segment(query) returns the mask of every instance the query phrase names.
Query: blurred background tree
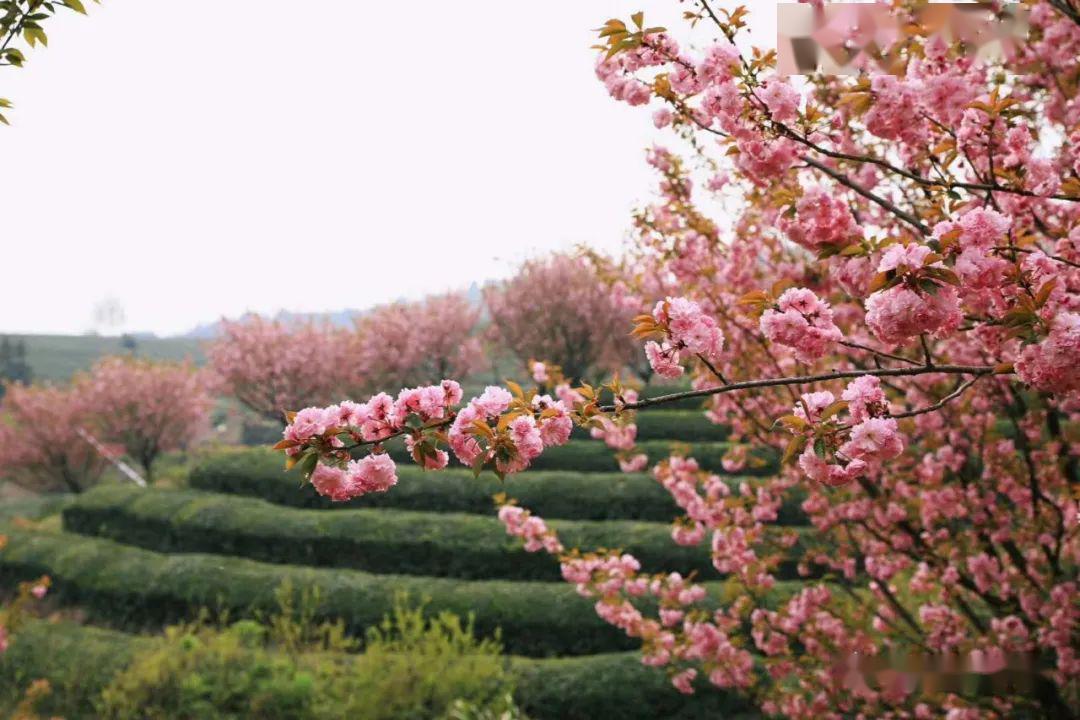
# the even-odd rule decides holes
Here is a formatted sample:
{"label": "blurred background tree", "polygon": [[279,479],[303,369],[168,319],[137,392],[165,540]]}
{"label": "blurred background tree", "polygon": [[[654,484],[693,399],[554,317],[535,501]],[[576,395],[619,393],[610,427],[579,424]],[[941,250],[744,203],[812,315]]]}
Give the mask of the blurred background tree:
{"label": "blurred background tree", "polygon": [[21,338],[13,340],[5,335],[0,340],[0,400],[4,396],[7,382],[25,384],[29,384],[33,378],[32,370],[26,359],[26,348],[25,341]]}

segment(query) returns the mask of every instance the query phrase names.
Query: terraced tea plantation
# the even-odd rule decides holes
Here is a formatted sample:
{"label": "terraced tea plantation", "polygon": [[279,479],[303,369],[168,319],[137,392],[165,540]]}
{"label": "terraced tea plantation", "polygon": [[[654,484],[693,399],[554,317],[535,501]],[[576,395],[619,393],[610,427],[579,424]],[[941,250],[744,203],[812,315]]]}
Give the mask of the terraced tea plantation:
{"label": "terraced tea plantation", "polygon": [[[227,451],[198,464],[184,489],[146,489],[116,485],[103,486],[76,498],[57,498],[4,510],[0,520],[9,545],[0,555],[3,583],[49,574],[57,602],[82,609],[86,625],[29,622],[0,664],[0,683],[55,676],[58,664],[84,667],[78,691],[90,693],[126,662],[163,625],[189,618],[201,608],[228,612],[231,618],[273,612],[281,584],[318,589],[317,619],[342,619],[349,633],[360,634],[387,614],[399,592],[428,601],[427,608],[474,616],[477,633],[490,636],[499,630],[517,680],[517,701],[531,718],[735,717],[749,712],[735,696],[707,688],[688,698],[671,689],[663,672],[642,666],[632,641],[597,618],[589,601],[560,579],[557,562],[543,554],[526,554],[495,518],[491,496],[502,490],[550,521],[566,544],[586,549],[620,547],[637,556],[648,571],[698,572],[718,604],[730,602],[735,591],[711,566],[706,548],[681,548],[670,539],[670,522],[679,512],[668,495],[648,474],[619,474],[610,449],[578,435],[567,446],[546,451],[539,466],[502,484],[487,474],[478,479],[465,469],[426,474],[409,464],[399,464],[399,484],[389,492],[334,506],[282,470],[282,456],[263,449]],[[689,442],[702,465],[719,473],[726,445],[722,432],[694,410],[642,414],[639,435],[653,460],[664,455],[673,441]],[[794,566],[783,566],[775,595],[781,599],[798,587]],[[31,528],[10,522],[13,515],[56,516],[62,519]],[[795,501],[781,510],[781,523],[800,526],[804,519]],[[775,464],[763,457],[757,472],[774,472]]]}

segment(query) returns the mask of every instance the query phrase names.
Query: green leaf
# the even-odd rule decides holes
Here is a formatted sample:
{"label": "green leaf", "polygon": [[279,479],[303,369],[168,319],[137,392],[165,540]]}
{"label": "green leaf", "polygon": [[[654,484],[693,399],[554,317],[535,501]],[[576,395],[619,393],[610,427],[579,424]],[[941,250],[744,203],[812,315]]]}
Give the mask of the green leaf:
{"label": "green leaf", "polygon": [[821,414],[821,420],[826,420],[848,408],[848,402],[841,400],[832,403],[823,410]]}
{"label": "green leaf", "polygon": [[64,4],[71,9],[81,14],[86,14],[85,8],[81,0],[64,0]]}
{"label": "green leaf", "polygon": [[796,436],[787,444],[782,460],[782,464],[787,464],[793,461],[803,450],[808,442],[806,436]]}

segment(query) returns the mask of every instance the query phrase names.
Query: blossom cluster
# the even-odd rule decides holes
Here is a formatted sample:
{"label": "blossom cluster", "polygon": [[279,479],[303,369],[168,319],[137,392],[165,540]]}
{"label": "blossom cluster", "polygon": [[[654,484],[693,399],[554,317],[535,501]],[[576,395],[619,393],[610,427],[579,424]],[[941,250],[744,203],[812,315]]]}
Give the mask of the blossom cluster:
{"label": "blossom cluster", "polygon": [[[301,463],[315,490],[335,501],[344,501],[370,492],[384,492],[397,483],[396,465],[385,449],[385,443],[399,436],[413,460],[425,469],[436,470],[446,467],[451,453],[462,463],[478,471],[488,465],[501,475],[524,470],[545,448],[567,443],[573,427],[572,417],[562,401],[531,391],[526,395],[516,384],[513,391],[491,385],[458,410],[464,394],[458,381],[444,380],[439,385],[402,389],[395,398],[386,393],[378,393],[362,403],[347,401],[326,407],[309,407],[292,414],[277,448],[287,454],[290,466]],[[359,458],[352,458],[354,450],[370,446],[370,453]]]}
{"label": "blossom cluster", "polygon": [[[432,427],[449,424],[454,408],[462,400],[462,389],[456,381],[444,380],[441,384],[401,390],[396,399],[385,393],[379,393],[363,403],[348,401],[322,408],[308,407],[293,414],[276,448],[283,450],[294,465],[302,457],[310,458],[309,478],[316,491],[334,501],[345,501],[370,492],[384,492],[397,483],[396,466],[392,458],[378,447],[381,442],[409,432],[406,445],[417,462],[430,470],[446,467],[448,455],[423,437]],[[358,459],[351,459],[349,449],[370,444],[379,450]]]}
{"label": "blossom cluster", "polygon": [[687,356],[699,355],[707,360],[719,359],[724,342],[724,336],[715,319],[705,313],[697,302],[683,297],[669,297],[654,306],[648,327],[653,333],[660,332],[664,339],[660,342],[650,340],[645,345],[645,352],[653,371],[662,377],[672,378],[679,376],[685,371],[680,362]]}
{"label": "blossom cluster", "polygon": [[888,345],[895,345],[924,333],[931,333],[945,336],[956,330],[963,318],[957,290],[950,285],[938,283],[943,268],[940,255],[935,255],[929,247],[921,244],[891,245],[883,254],[877,268],[878,273],[889,278],[892,285],[874,293],[866,299],[866,322],[877,338]]}
{"label": "blossom cluster", "polygon": [[[838,404],[832,392],[824,391],[803,394],[785,424],[795,435],[795,444],[804,448],[798,459],[799,465],[810,479],[832,486],[842,485],[877,471],[883,463],[899,456],[905,448],[896,419],[889,417],[889,406],[878,377],[866,375],[856,378],[847,385]],[[845,407],[852,423],[850,427],[840,424],[839,419]]]}
{"label": "blossom cluster", "polygon": [[492,463],[498,473],[513,473],[523,471],[546,447],[566,444],[569,439],[573,423],[563,402],[546,395],[533,395],[530,401],[520,397],[520,407],[505,415],[515,400],[512,393],[496,386],[491,386],[459,412],[449,430],[449,444],[457,458],[465,465],[476,467]]}
{"label": "blossom cluster", "polygon": [[526,552],[535,552],[541,550],[554,554],[562,552],[563,548],[555,532],[548,528],[543,519],[518,506],[508,503],[501,506],[498,511],[498,518],[505,525],[507,534],[522,539]]}
{"label": "blossom cluster", "polygon": [[810,290],[803,288],[790,288],[782,293],[777,300],[775,309],[769,308],[763,314],[760,320],[761,331],[770,341],[793,348],[797,359],[805,363],[812,363],[827,354],[834,343],[842,339],[842,334],[833,321],[833,313],[828,303],[821,300]]}

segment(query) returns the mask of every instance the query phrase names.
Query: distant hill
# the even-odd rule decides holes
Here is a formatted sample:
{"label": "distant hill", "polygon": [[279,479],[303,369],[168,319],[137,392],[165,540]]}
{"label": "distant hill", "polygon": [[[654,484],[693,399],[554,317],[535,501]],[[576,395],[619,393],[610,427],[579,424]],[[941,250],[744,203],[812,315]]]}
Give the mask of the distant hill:
{"label": "distant hill", "polygon": [[[77,371],[88,369],[96,359],[102,356],[128,353],[119,336],[79,335],[29,335],[5,334],[9,338],[25,340],[28,360],[35,380],[66,381]],[[155,359],[182,360],[188,357],[201,366],[205,361],[202,344],[218,335],[220,321],[200,325],[182,335],[162,338],[149,333],[133,333],[138,355]],[[371,310],[346,309],[341,311],[322,313],[297,313],[282,311],[276,315],[276,319],[291,320],[325,319],[337,326],[351,327],[355,318]],[[475,305],[482,304],[482,287],[474,282],[465,291],[467,298]]]}
{"label": "distant hill", "polygon": [[[273,317],[277,320],[290,321],[327,320],[334,326],[343,327],[352,327],[354,320],[370,311],[370,309],[346,309],[332,312],[316,313],[297,313],[281,310]],[[200,339],[205,340],[217,337],[220,327],[220,321],[216,321],[199,325],[178,337],[190,339]],[[482,286],[474,282],[465,291],[466,298],[473,304],[479,306],[482,302]],[[404,297],[391,302],[407,301]]]}
{"label": "distant hill", "polygon": [[[31,368],[34,380],[67,381],[76,371],[88,369],[97,358],[106,355],[126,354],[128,350],[123,346],[119,336],[76,335],[22,335],[8,334],[13,339],[22,339],[26,343],[27,361]],[[139,333],[136,337],[136,355],[157,359],[182,360],[188,357],[200,365],[205,361],[200,342],[197,338],[161,338]]]}

